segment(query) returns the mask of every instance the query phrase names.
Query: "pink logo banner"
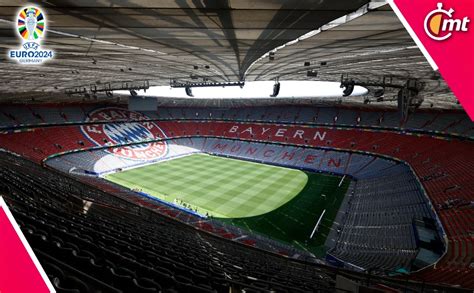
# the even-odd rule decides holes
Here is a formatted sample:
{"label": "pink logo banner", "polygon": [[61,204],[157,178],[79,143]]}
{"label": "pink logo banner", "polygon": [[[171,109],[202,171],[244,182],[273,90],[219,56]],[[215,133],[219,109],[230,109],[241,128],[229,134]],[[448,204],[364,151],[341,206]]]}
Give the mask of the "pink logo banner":
{"label": "pink logo banner", "polygon": [[14,293],[33,292],[38,293],[55,292],[53,287],[17,224],[2,197],[0,197],[0,293]]}
{"label": "pink logo banner", "polygon": [[390,5],[432,66],[434,70],[438,70],[470,117],[474,122],[474,96],[472,88],[474,84],[474,56],[473,42],[474,0],[389,0]]}

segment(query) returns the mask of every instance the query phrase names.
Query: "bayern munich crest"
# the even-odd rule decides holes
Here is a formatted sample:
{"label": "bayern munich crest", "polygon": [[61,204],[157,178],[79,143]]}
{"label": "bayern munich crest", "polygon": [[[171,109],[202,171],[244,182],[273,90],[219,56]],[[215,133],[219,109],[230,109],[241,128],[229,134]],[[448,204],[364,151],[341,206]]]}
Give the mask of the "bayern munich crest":
{"label": "bayern munich crest", "polygon": [[[96,124],[82,125],[81,130],[88,139],[99,146],[137,143],[135,142],[151,141],[166,138],[165,133],[160,129],[156,123],[149,121],[148,117],[140,113],[121,108],[103,108],[90,112],[86,121],[88,122],[99,121],[119,121],[116,123]],[[108,152],[123,158],[137,160],[152,160],[160,158],[166,155],[168,149],[165,141],[156,141],[148,143],[136,144],[127,146],[107,149]],[[140,122],[119,122],[122,121],[129,121],[131,120],[140,120]]]}

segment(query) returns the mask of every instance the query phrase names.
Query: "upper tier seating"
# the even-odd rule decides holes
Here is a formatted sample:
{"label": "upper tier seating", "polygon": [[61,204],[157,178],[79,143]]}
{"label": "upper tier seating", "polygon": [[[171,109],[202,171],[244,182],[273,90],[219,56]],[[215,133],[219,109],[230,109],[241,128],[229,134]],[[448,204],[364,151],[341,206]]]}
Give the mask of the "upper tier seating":
{"label": "upper tier seating", "polygon": [[[474,126],[467,115],[462,112],[421,112],[411,116],[406,123],[401,123],[397,112],[392,110],[374,111],[370,109],[319,107],[291,106],[284,107],[280,106],[267,106],[268,107],[233,108],[224,110],[217,108],[159,108],[157,112],[144,112],[151,119],[165,119],[169,120],[182,119],[206,120],[255,121],[289,123],[309,123],[321,125],[334,125],[354,127],[371,127],[430,131],[472,137],[474,136]],[[1,107],[0,116],[0,128],[28,125],[79,123],[90,119],[88,113],[99,107],[92,105],[63,106],[59,105],[40,105],[16,106],[7,105]]]}

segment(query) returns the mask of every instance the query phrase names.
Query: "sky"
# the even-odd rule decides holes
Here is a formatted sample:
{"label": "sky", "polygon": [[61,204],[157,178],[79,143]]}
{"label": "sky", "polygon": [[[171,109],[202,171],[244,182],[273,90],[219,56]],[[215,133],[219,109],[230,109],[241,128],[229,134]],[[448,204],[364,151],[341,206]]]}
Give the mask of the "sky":
{"label": "sky", "polygon": [[[274,81],[253,81],[251,82],[246,82],[244,87],[235,86],[223,87],[196,87],[192,88],[192,93],[194,97],[187,96],[184,88],[172,88],[169,86],[158,86],[150,87],[146,92],[142,91],[138,91],[139,96],[158,97],[181,98],[197,98],[215,99],[244,98],[252,99],[259,98],[269,98],[273,91]],[[330,98],[341,97],[343,89],[340,88],[340,83],[336,82],[318,81],[280,81],[280,92],[277,98],[322,98],[326,97]],[[362,87],[356,86],[352,95],[355,96],[366,94],[367,90]],[[129,95],[129,91],[114,91],[119,94]]]}

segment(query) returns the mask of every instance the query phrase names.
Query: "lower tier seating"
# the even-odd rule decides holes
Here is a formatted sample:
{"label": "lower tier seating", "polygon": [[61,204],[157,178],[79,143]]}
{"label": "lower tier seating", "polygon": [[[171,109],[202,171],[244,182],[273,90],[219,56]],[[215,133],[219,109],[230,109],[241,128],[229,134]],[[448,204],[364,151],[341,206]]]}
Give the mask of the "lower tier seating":
{"label": "lower tier seating", "polygon": [[431,291],[437,288],[422,284],[407,282],[400,284],[399,280],[371,277],[346,271],[337,271],[328,267],[295,261],[214,237],[112,196],[67,177],[11,155],[0,154],[0,193],[4,196],[12,212],[58,292],[227,292],[231,290],[250,292],[334,292],[336,274],[341,274],[365,285],[414,290],[424,289]]}

